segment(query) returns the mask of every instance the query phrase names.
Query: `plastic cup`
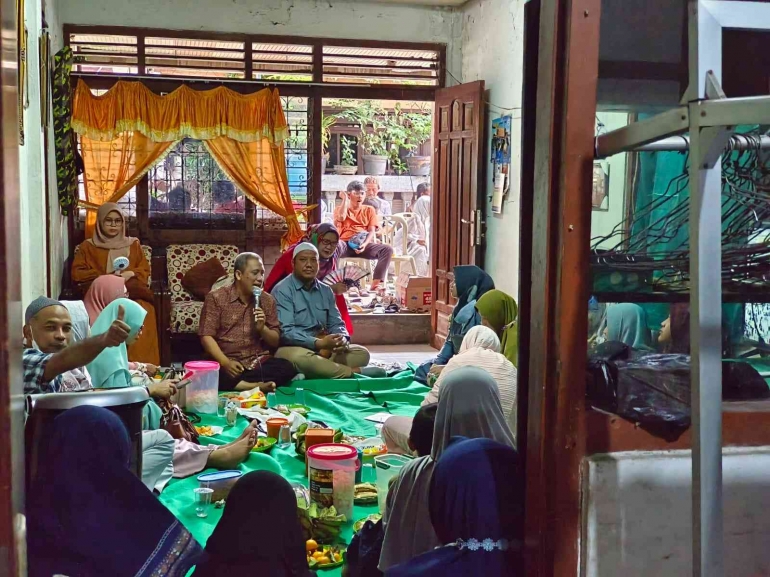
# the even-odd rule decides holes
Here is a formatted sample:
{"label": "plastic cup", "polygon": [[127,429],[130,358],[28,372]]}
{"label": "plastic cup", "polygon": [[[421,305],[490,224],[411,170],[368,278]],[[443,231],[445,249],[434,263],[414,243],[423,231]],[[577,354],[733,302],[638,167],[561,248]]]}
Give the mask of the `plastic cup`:
{"label": "plastic cup", "polygon": [[214,490],[211,488],[199,488],[194,488],[195,508],[197,517],[202,518],[207,517],[209,508],[211,504],[212,496]]}
{"label": "plastic cup", "polygon": [[279,435],[282,426],[290,424],[286,418],[274,417],[270,418],[266,421],[267,432],[267,436],[276,439],[280,444],[280,439]]}
{"label": "plastic cup", "polygon": [[271,392],[266,395],[267,403],[267,407],[270,408],[274,408],[277,404],[277,398],[275,392]]}
{"label": "plastic cup", "polygon": [[291,426],[287,424],[280,426],[278,440],[278,446],[282,448],[288,448],[291,444]]}
{"label": "plastic cup", "polygon": [[305,405],[305,396],[304,389],[302,388],[296,388],[295,391],[295,402],[296,404]]}
{"label": "plastic cup", "polygon": [[218,417],[226,417],[226,409],[228,398],[223,396],[218,397],[217,414]]}
{"label": "plastic cup", "polygon": [[391,454],[386,454],[374,457],[374,464],[376,472],[376,482],[378,498],[378,505],[380,513],[384,513],[389,486],[390,479],[398,475],[400,471],[411,459],[403,455]]}

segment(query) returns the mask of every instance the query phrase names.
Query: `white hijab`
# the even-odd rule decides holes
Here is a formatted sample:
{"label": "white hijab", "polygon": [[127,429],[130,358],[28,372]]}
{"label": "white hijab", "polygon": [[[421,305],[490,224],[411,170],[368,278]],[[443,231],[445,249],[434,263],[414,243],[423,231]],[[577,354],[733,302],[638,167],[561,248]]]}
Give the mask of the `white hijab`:
{"label": "white hijab", "polygon": [[490,350],[496,353],[500,353],[501,344],[499,338],[495,332],[491,329],[482,325],[478,325],[470,329],[466,334],[461,344],[458,354],[468,351],[475,348]]}

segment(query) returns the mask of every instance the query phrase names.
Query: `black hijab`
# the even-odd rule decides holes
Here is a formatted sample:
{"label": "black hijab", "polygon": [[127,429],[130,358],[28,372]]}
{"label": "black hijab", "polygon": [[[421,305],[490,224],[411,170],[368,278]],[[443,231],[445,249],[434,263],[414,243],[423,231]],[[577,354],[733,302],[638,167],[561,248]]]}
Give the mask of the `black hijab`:
{"label": "black hijab", "polygon": [[304,538],[297,514],[297,499],[289,483],[280,476],[268,471],[254,471],[243,476],[235,485],[229,495],[221,518],[205,547],[206,559],[198,565],[193,577],[233,577],[237,575],[263,575],[273,577],[304,577],[313,575],[308,568]]}
{"label": "black hijab", "polygon": [[38,475],[28,496],[29,577],[49,577],[55,573],[74,577],[97,577],[107,575],[114,577],[142,577],[159,574],[183,577],[200,555],[200,547],[190,534],[129,469],[130,436],[122,421],[113,413],[101,407],[82,406],[65,411],[55,418]]}

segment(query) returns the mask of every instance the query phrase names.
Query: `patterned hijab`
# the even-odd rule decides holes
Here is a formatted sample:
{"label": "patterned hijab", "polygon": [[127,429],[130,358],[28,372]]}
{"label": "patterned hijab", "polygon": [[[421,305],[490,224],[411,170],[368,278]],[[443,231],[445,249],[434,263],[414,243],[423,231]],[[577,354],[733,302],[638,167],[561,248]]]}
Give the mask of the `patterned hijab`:
{"label": "patterned hijab", "polygon": [[[130,246],[139,239],[126,235],[127,225],[127,220],[125,215],[116,203],[105,203],[99,207],[97,214],[95,231],[93,237],[87,240],[97,247],[109,250],[108,259],[106,265],[106,272],[110,273],[114,270],[113,263],[115,259],[122,256],[128,258],[130,253]],[[117,235],[111,238],[105,233],[103,224],[105,219],[112,212],[116,212],[120,214],[123,221],[123,230]]]}
{"label": "patterned hijab", "polygon": [[[333,224],[329,223],[322,223],[317,225],[313,225],[309,227],[300,243],[304,242],[308,242],[318,247],[320,238],[331,232],[335,234],[339,241],[339,232]],[[330,272],[336,269],[337,262],[339,256],[336,250],[331,257],[326,259],[319,257],[319,272],[316,278],[322,279]]]}

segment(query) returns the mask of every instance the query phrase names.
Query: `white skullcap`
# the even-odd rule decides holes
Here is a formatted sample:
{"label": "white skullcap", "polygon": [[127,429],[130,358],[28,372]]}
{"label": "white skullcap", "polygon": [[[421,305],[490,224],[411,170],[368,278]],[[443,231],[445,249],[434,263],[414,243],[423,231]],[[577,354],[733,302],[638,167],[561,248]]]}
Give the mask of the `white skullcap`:
{"label": "white skullcap", "polygon": [[295,259],[300,252],[307,251],[313,251],[318,257],[319,253],[318,250],[314,244],[308,242],[304,242],[297,245],[294,250],[292,258]]}

